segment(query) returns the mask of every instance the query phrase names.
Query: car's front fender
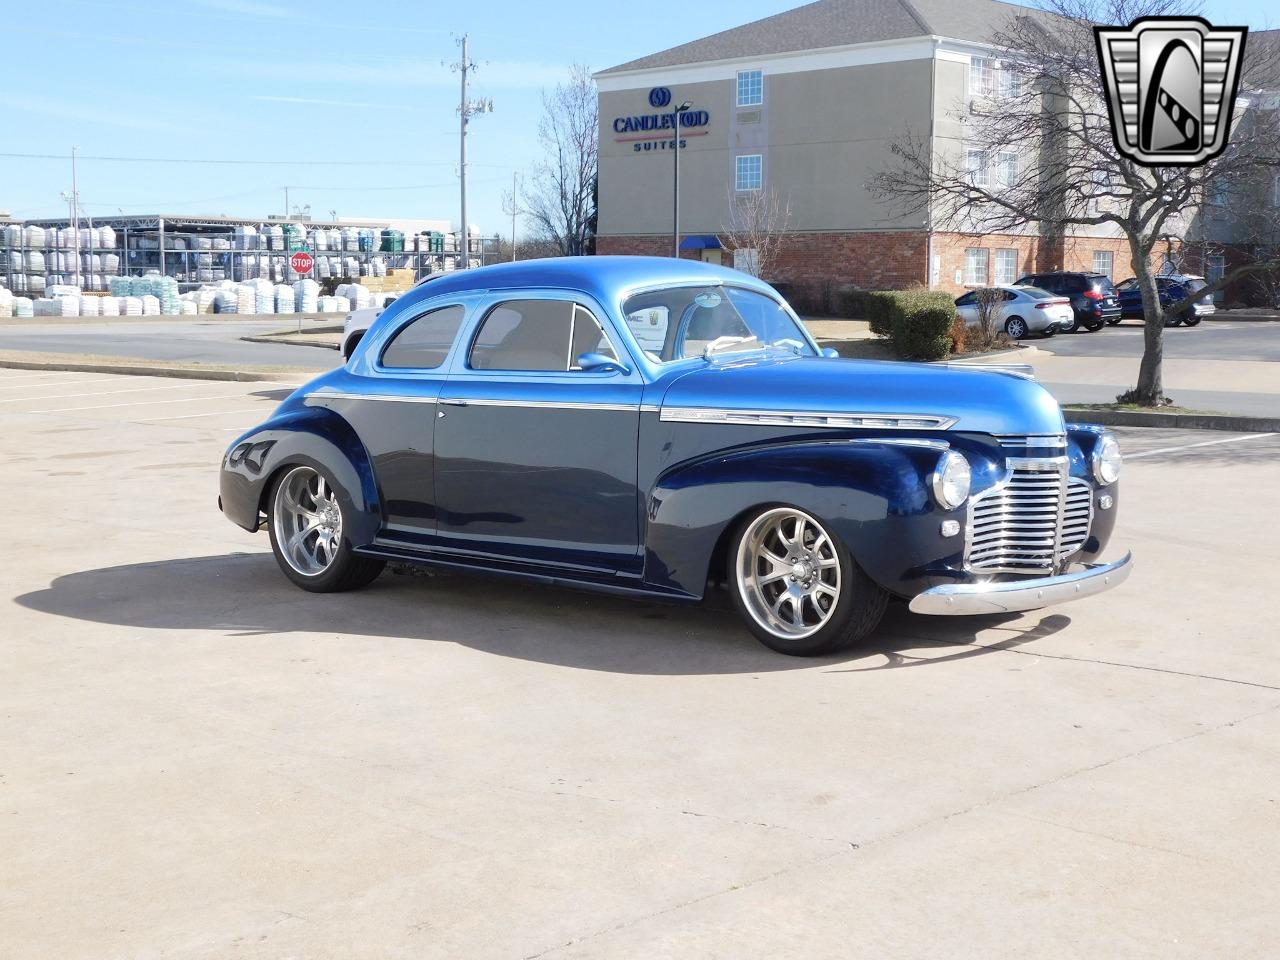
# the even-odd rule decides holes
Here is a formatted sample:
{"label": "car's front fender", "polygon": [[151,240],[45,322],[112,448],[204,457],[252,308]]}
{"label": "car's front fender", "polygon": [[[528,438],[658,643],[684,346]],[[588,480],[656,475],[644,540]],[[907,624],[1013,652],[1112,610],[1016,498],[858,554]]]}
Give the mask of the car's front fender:
{"label": "car's front fender", "polygon": [[807,511],[830,527],[852,553],[856,562],[875,582],[896,595],[911,596],[933,583],[921,571],[962,552],[962,538],[942,538],[940,520],[961,517],[964,511],[942,511],[929,492],[929,476],[948,445],[929,441],[859,439],[792,443],[749,448],[677,466],[660,477],[647,502],[645,579],[656,586],[702,596],[718,546],[743,517],[771,505],[792,505]]}
{"label": "car's front fender", "polygon": [[246,530],[257,531],[272,480],[284,467],[306,465],[323,469],[333,480],[344,511],[346,536],[356,548],[369,544],[377,534],[382,522],[382,510],[375,478],[367,452],[350,424],[331,410],[319,407],[286,407],[266,423],[235,440],[224,457],[220,477],[220,506],[226,516]]}

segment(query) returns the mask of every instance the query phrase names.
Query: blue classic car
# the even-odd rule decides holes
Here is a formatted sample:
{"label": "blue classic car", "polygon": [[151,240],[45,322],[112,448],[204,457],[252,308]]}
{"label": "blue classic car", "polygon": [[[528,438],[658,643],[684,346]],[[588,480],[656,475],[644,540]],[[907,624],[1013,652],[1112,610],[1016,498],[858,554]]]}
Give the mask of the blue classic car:
{"label": "blue classic car", "polygon": [[764,644],[785,654],[814,655],[837,651],[874,631],[890,598],[904,598],[917,613],[953,615],[1026,610],[1102,592],[1128,576],[1130,557],[1099,564],[1116,519],[1120,454],[1113,436],[1094,426],[1065,425],[1058,405],[1038,384],[1012,371],[845,360],[819,348],[785,302],[765,283],[733,270],[676,259],[596,257],[503,264],[440,277],[404,296],[378,318],[345,364],[300,388],[264,423],[232,443],[222,464],[219,504],[227,517],[251,532],[266,526],[281,571],[304,590],[335,591],[369,584],[388,561],[433,564],[645,597],[698,602],[711,581],[725,580],[745,623]]}

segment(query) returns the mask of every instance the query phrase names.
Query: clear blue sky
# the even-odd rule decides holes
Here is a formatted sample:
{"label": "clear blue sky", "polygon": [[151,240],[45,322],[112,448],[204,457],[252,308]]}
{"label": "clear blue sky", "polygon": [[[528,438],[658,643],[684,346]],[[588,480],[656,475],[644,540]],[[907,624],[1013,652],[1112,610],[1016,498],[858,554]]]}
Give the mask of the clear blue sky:
{"label": "clear blue sky", "polygon": [[[314,217],[440,217],[457,221],[457,76],[445,65],[458,59],[457,35],[471,33],[475,96],[492,97],[497,111],[471,123],[471,218],[486,234],[510,229],[499,203],[514,171],[528,171],[535,161],[540,89],[559,81],[575,61],[599,69],[799,5],[795,0],[736,0],[735,4],[658,0],[625,4],[610,0],[477,0],[467,3],[416,0],[396,5],[323,0],[49,0],[2,4],[0,35],[6,41],[4,81],[0,85],[0,153],[67,154],[74,143],[83,155],[288,161],[272,166],[85,162],[78,167],[81,198],[89,214],[160,212],[257,216],[283,211],[286,184],[293,204],[310,203]],[[20,217],[55,216],[67,210],[58,193],[71,187],[68,162],[0,157],[0,208]],[[1204,12],[1214,23],[1278,26],[1273,1],[1209,0]],[[304,161],[363,161],[360,165],[324,166]]]}

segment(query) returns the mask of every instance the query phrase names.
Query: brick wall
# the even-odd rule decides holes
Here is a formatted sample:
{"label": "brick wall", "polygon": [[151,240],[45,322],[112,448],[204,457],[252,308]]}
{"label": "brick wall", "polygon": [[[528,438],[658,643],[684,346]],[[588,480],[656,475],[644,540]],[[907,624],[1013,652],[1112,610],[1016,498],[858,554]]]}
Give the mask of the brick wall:
{"label": "brick wall", "polygon": [[[1132,275],[1131,260],[1127,241],[1121,238],[1045,238],[1017,235],[998,235],[978,236],[940,233],[934,235],[933,253],[941,259],[937,287],[958,293],[966,288],[964,268],[967,248],[980,248],[988,250],[988,267],[986,283],[996,283],[997,250],[1014,250],[1016,254],[1015,280],[1025,273],[1060,270],[1092,272],[1095,268],[1094,251],[1109,251],[1112,255],[1112,279],[1118,282]],[[1164,255],[1160,255],[1152,258],[1157,267]],[[956,282],[956,272],[960,270],[961,282]]]}

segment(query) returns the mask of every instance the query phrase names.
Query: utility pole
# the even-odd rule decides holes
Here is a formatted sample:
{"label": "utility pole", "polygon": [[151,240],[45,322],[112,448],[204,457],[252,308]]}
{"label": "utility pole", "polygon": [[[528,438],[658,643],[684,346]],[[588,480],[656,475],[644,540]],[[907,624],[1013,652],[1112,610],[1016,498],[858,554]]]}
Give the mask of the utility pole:
{"label": "utility pole", "polygon": [[460,118],[460,162],[459,166],[460,186],[461,216],[458,269],[467,269],[469,265],[469,235],[467,201],[467,129],[471,115],[493,111],[493,99],[468,100],[468,79],[470,71],[476,69],[476,64],[469,59],[469,34],[461,36],[461,60],[453,65],[453,69],[460,73],[461,81],[460,100],[458,110]]}
{"label": "utility pole", "polygon": [[77,179],[77,168],[76,161],[78,148],[73,145],[71,155],[72,191],[72,198],[71,202],[72,210],[71,224],[73,231],[74,270],[75,286],[81,287],[80,251],[79,234],[79,199]]}
{"label": "utility pole", "polygon": [[289,187],[284,185],[284,210],[285,220],[288,220],[289,216]]}

